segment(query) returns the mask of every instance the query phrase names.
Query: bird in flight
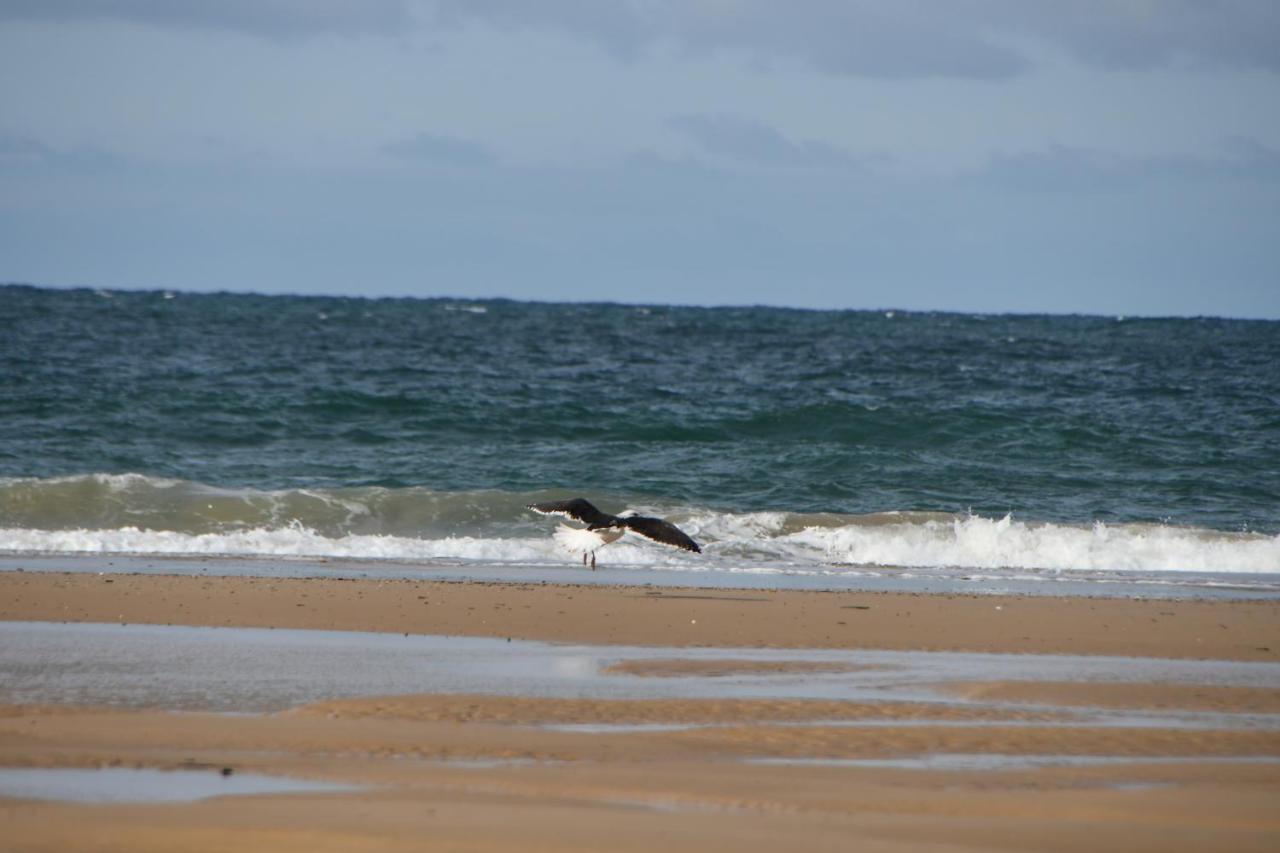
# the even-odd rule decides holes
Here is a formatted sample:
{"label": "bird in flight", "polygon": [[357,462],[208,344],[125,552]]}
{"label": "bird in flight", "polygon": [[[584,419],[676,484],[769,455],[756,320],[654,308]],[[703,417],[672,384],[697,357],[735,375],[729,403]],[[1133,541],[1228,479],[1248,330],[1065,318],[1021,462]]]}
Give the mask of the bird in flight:
{"label": "bird in flight", "polygon": [[696,542],[674,525],[660,518],[644,516],[628,511],[615,516],[602,512],[582,497],[568,500],[530,504],[527,508],[541,514],[568,518],[587,524],[586,528],[576,528],[561,524],[555,534],[557,541],[571,551],[582,551],[584,566],[589,558],[592,569],[596,567],[596,549],[617,540],[628,530],[657,542],[701,554],[701,548]]}

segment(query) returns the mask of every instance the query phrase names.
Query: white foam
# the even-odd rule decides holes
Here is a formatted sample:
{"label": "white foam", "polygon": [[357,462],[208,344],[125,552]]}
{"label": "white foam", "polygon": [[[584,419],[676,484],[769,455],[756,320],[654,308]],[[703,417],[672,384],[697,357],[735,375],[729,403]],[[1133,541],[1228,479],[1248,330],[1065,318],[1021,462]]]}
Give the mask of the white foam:
{"label": "white foam", "polygon": [[[1094,525],[1090,527],[1026,523],[1009,518],[993,519],[974,516],[946,520],[903,517],[901,521],[862,521],[788,529],[782,513],[734,514],[699,512],[680,524],[704,546],[704,554],[690,554],[630,536],[603,548],[599,556],[610,565],[660,567],[673,570],[768,574],[876,574],[884,567],[958,570],[1001,572],[995,578],[1044,580],[1043,572],[1080,571],[1109,574],[1172,572],[1240,574],[1280,574],[1280,537],[1151,525]],[[362,534],[323,535],[295,521],[282,526],[271,525],[217,533],[190,533],[129,527],[67,530],[0,529],[0,553],[55,553],[323,557],[359,559],[422,560],[453,559],[519,563],[566,563],[583,548],[562,533],[533,531],[517,536],[415,536]]]}
{"label": "white foam", "polygon": [[299,526],[282,529],[258,529],[216,534],[191,534],[126,527],[118,529],[50,531],[19,529],[0,530],[0,551],[29,552],[244,556],[336,557],[374,559],[410,559],[453,558],[506,560],[547,559],[550,550],[544,540],[448,538],[430,540],[391,536],[351,535],[334,538],[322,536]]}
{"label": "white foam", "polygon": [[1182,571],[1240,573],[1280,573],[1280,536],[1232,534],[1154,525],[1107,525],[1099,522],[1087,528],[1050,524],[1030,524],[1010,518],[992,519],[972,516],[945,522],[931,521],[884,525],[850,525],[834,528],[810,528],[786,538],[794,543],[822,551],[829,560],[878,565],[932,568],[1023,569],[1106,571]]}
{"label": "white foam", "polygon": [[[414,560],[455,559],[497,562],[531,563],[544,562],[565,563],[568,555],[552,537],[515,538],[448,537],[431,539],[376,535],[323,536],[298,525],[282,529],[258,529],[216,534],[190,534],[125,527],[115,529],[50,531],[23,529],[0,529],[0,553],[132,554],[136,555],[325,557],[359,559]],[[656,550],[662,546],[618,544],[609,547],[610,562],[616,565],[669,565],[681,556]]]}

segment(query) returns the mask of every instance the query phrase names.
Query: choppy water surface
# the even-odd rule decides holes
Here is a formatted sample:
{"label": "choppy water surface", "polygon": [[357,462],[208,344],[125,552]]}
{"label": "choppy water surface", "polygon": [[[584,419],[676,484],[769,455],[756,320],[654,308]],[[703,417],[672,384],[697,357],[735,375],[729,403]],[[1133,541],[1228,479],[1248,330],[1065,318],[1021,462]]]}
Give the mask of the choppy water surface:
{"label": "choppy water surface", "polygon": [[0,550],[12,552],[288,555],[559,563],[547,522],[523,511],[529,501],[584,493],[610,512],[633,506],[669,516],[707,546],[702,559],[640,543],[609,546],[611,564],[712,571],[752,565],[800,572],[843,566],[957,567],[988,570],[1280,573],[1280,322],[798,311],[768,308],[699,308],[73,291],[0,286]]}

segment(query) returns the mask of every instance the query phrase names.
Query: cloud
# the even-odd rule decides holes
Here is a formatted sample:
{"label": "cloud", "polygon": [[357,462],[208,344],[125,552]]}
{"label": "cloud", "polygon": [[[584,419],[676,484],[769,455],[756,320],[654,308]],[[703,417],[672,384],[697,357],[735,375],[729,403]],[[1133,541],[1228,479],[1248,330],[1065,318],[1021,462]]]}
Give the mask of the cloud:
{"label": "cloud", "polygon": [[493,154],[486,146],[474,141],[447,135],[420,133],[410,138],[386,144],[382,149],[384,153],[399,159],[427,164],[457,167],[480,167],[492,165],[495,161]]}
{"label": "cloud", "polygon": [[979,0],[973,11],[1011,34],[1030,36],[1065,48],[1086,63],[1112,69],[1141,70],[1180,65],[1266,69],[1280,72],[1280,4],[1267,0],[1094,0],[1023,2],[1016,0]]}
{"label": "cloud", "polygon": [[1272,0],[1157,0],[895,0],[810,0],[796,5],[763,0],[474,0],[434,0],[423,5],[430,19],[440,26],[477,22],[505,30],[537,29],[559,31],[596,42],[615,54],[629,58],[654,45],[668,44],[689,52],[743,51],[758,61],[799,60],[829,74],[892,78],[927,77],[1004,78],[1028,71],[1033,61],[1017,44],[1029,39],[1066,50],[1086,63],[1108,68],[1145,69],[1182,63],[1228,67],[1258,67],[1280,72],[1280,5]]}
{"label": "cloud", "polygon": [[504,30],[538,29],[560,31],[596,42],[610,52],[628,59],[654,45],[669,44],[692,54],[740,50],[759,62],[797,59],[827,73],[881,77],[951,76],[974,77],[1004,77],[1023,71],[1029,63],[1012,50],[993,41],[978,28],[957,28],[946,6],[903,2],[888,4],[866,0],[809,0],[803,4],[782,4],[765,0],[653,0],[641,3],[628,0],[541,0],[532,4],[516,0],[437,0],[428,4],[438,25],[456,25],[474,20]]}
{"label": "cloud", "polygon": [[691,114],[673,117],[667,121],[669,126],[687,136],[708,154],[752,164],[816,168],[849,168],[858,166],[863,162],[841,149],[821,142],[809,140],[792,141],[771,126],[751,119],[726,115]]}
{"label": "cloud", "polygon": [[225,30],[275,38],[311,36],[321,34],[356,35],[401,33],[413,26],[410,11],[406,0],[215,0],[72,0],[0,0],[0,19],[60,21],[80,19],[124,21],[162,27]]}
{"label": "cloud", "polygon": [[1167,181],[1216,180],[1270,181],[1280,179],[1280,152],[1249,139],[1229,140],[1225,154],[1215,157],[1191,156],[1139,156],[1098,149],[1053,145],[1041,150],[995,155],[975,179],[1022,191],[1084,192],[1120,189],[1129,190],[1141,185]]}
{"label": "cloud", "polygon": [[[492,295],[545,299],[612,299],[682,303],[762,302],[839,307],[890,305],[923,309],[1183,313],[1280,317],[1280,295],[1274,276],[1280,256],[1274,237],[1276,184],[1245,180],[1149,181],[1102,199],[1079,192],[1052,197],[941,177],[903,177],[890,170],[722,169],[649,155],[611,169],[515,168],[505,171],[421,169],[409,174],[372,168],[335,170],[319,181],[314,170],[281,162],[211,168],[190,164],[85,173],[73,181],[43,181],[43,171],[0,170],[0,257],[9,280],[291,292]],[[1097,161],[1139,166],[1139,158],[1064,147],[1058,159],[1097,170]],[[1262,168],[1278,152],[1240,142],[1220,159]],[[9,148],[28,153],[34,144],[19,137]]]}
{"label": "cloud", "polygon": [[448,30],[475,24],[503,31],[546,30],[593,42],[615,55],[630,60],[655,47],[671,47],[693,55],[732,52],[763,64],[798,61],[827,74],[884,78],[946,77],[995,80],[1024,73],[1034,65],[1027,41],[1065,50],[1087,64],[1110,69],[1138,70],[1181,65],[1280,70],[1280,3],[1270,0],[945,0],[811,0],[791,4],[767,0],[216,0],[0,0],[0,20],[119,20],[162,27],[227,30],[274,38],[327,34],[400,36],[425,29]]}
{"label": "cloud", "polygon": [[116,154],[96,147],[82,146],[68,149],[56,148],[30,137],[18,135],[0,134],[0,171],[29,171],[37,169],[51,169],[56,171],[99,172],[126,168],[130,162]]}
{"label": "cloud", "polygon": [[49,147],[30,138],[10,135],[0,135],[0,166],[24,166],[46,162],[54,153]]}

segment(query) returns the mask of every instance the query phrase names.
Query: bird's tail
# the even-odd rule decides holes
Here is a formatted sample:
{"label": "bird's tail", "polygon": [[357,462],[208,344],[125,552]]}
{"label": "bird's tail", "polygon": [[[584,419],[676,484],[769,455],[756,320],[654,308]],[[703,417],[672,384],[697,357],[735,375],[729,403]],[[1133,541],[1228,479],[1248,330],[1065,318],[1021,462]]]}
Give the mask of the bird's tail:
{"label": "bird's tail", "polygon": [[576,528],[561,524],[554,531],[555,541],[563,548],[571,553],[579,554],[594,551],[603,544],[601,537],[596,533],[583,528]]}

